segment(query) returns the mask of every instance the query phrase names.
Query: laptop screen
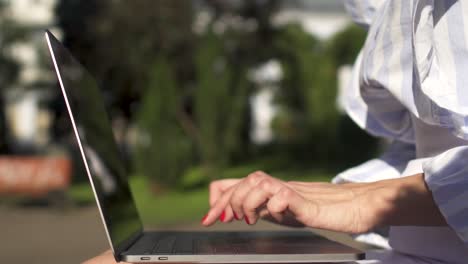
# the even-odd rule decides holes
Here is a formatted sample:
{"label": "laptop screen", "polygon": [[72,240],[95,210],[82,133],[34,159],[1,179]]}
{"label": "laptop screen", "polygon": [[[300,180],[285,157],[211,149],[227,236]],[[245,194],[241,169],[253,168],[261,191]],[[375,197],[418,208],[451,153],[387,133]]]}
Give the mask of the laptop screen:
{"label": "laptop screen", "polygon": [[80,148],[86,169],[93,187],[101,214],[106,227],[107,234],[115,251],[122,246],[125,241],[143,229],[128,183],[128,175],[113,135],[108,115],[104,107],[104,101],[95,80],[88,72],[66,49],[51,33],[47,32],[46,35],[63,94]]}

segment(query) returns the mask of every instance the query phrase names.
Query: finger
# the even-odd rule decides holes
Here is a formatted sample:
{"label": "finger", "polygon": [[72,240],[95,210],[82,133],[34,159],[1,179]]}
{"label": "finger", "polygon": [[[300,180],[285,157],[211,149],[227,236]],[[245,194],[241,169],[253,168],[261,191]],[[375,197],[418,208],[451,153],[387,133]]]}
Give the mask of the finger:
{"label": "finger", "polygon": [[256,172],[251,174],[247,177],[238,185],[231,198],[230,203],[232,207],[234,214],[240,219],[244,218],[244,212],[243,207],[244,201],[248,193],[259,184],[268,185],[268,188],[274,188],[276,185],[279,190],[280,186],[280,181],[276,179],[261,171]]}
{"label": "finger", "polygon": [[258,187],[253,189],[247,196],[243,204],[243,211],[245,220],[247,224],[252,225],[256,223],[259,217],[258,213],[265,205],[268,200],[272,195],[269,191],[266,191]]}
{"label": "finger", "polygon": [[265,206],[269,199],[284,187],[284,183],[280,181],[273,178],[265,178],[254,187],[246,196],[242,204],[242,209],[245,216],[248,224],[255,224],[261,216],[259,213],[262,209],[266,208]]}
{"label": "finger", "polygon": [[276,215],[281,214],[285,214],[288,210],[293,213],[297,220],[302,223],[308,226],[312,226],[312,222],[314,218],[317,214],[318,208],[316,204],[311,201],[305,199],[299,194],[292,189],[286,187],[281,189],[278,193],[271,198],[270,199],[267,205],[269,211]]}
{"label": "finger", "polygon": [[225,192],[220,197],[211,208],[207,214],[202,220],[202,225],[207,226],[209,226],[213,224],[219,219],[221,215],[226,209],[229,204],[229,201],[235,189],[235,188],[231,187]]}
{"label": "finger", "polygon": [[241,181],[236,187],[236,189],[231,197],[230,204],[232,207],[233,212],[236,216],[236,218],[242,219],[244,216],[243,212],[242,207],[243,202],[248,192],[257,185],[257,183],[264,179],[267,175],[259,171],[250,174]]}
{"label": "finger", "polygon": [[221,214],[219,220],[224,223],[228,223],[233,221],[234,219],[234,213],[233,215],[232,207],[229,205],[228,204],[226,208]]}
{"label": "finger", "polygon": [[286,202],[281,200],[277,198],[278,194],[270,198],[266,205],[266,207],[268,211],[272,218],[274,218],[278,223],[282,223],[284,219],[284,215],[285,215],[287,209],[287,205]]}
{"label": "finger", "polygon": [[267,218],[271,219],[271,216],[266,206],[266,204],[260,208],[259,209],[257,212],[257,215],[258,213],[260,219],[263,218]]}
{"label": "finger", "polygon": [[226,179],[224,180],[212,181],[214,182],[210,183],[209,190],[209,199],[210,207],[214,205],[215,203],[227,189],[228,189],[241,181],[241,179]]}

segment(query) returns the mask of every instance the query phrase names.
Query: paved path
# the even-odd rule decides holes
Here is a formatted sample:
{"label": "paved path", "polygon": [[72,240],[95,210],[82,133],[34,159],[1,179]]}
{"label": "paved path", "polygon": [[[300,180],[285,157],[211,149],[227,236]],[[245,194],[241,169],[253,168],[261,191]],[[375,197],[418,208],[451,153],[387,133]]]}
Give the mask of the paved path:
{"label": "paved path", "polygon": [[[0,206],[0,236],[2,240],[0,251],[1,263],[16,264],[60,264],[79,263],[109,248],[96,207],[92,206],[61,211],[45,208],[21,208]],[[241,222],[217,225],[211,229],[222,230],[265,230],[278,229],[278,226],[267,223],[258,224],[254,227],[247,226]],[[321,232],[327,236],[335,240],[351,242],[350,237],[328,232]],[[197,223],[182,228],[188,230],[196,230],[201,228]],[[363,245],[355,244],[359,247]]]}
{"label": "paved path", "polygon": [[2,240],[0,251],[1,263],[36,264],[57,264],[80,263],[84,260],[108,248],[103,229],[99,219],[97,209],[93,207],[80,208],[66,211],[65,212],[44,208],[31,208],[23,209],[7,207],[0,207],[0,232]]}

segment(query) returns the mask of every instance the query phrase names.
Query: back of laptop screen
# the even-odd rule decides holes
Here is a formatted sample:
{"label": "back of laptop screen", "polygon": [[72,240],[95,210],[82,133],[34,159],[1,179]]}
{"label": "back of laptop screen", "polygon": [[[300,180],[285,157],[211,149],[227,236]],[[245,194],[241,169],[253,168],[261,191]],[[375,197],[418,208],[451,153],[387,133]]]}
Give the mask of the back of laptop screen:
{"label": "back of laptop screen", "polygon": [[104,102],[95,80],[80,63],[76,61],[66,49],[52,35],[48,34],[49,40],[62,82],[70,108],[70,114],[75,123],[86,161],[88,167],[104,220],[114,249],[118,248],[127,239],[143,229],[136,209],[127,179],[128,175],[114,138],[109,119],[104,106]]}

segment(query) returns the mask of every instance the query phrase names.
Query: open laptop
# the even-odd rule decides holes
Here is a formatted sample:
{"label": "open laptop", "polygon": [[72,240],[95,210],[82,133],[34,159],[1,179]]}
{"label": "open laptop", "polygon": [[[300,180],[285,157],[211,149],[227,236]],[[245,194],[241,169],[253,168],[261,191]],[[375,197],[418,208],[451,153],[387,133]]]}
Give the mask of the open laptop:
{"label": "open laptop", "polygon": [[48,30],[45,35],[72,125],[89,179],[94,193],[108,239],[116,260],[137,263],[177,262],[198,263],[281,263],[344,262],[363,259],[364,253],[360,251],[326,239],[305,230],[297,231],[251,232],[212,232],[144,231],[129,186],[126,172],[113,136],[109,119],[105,109],[103,100],[95,80],[88,72]]}

